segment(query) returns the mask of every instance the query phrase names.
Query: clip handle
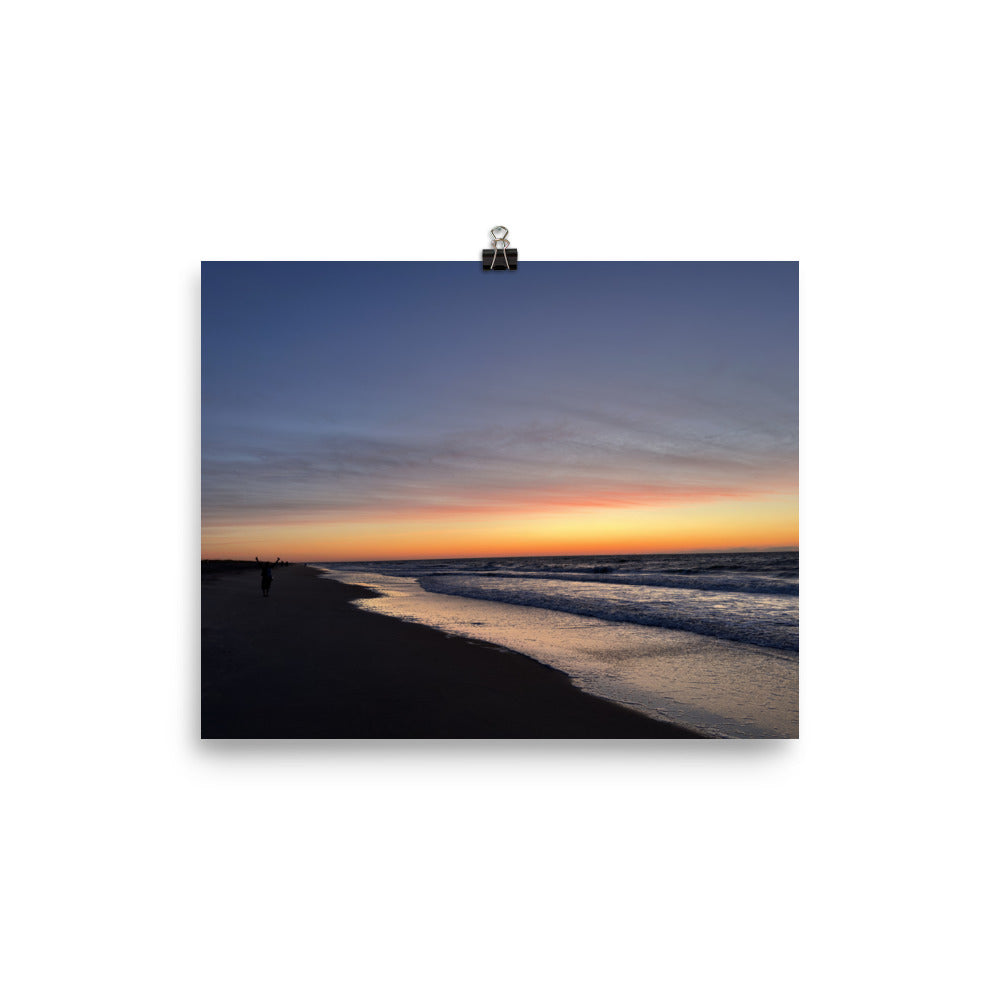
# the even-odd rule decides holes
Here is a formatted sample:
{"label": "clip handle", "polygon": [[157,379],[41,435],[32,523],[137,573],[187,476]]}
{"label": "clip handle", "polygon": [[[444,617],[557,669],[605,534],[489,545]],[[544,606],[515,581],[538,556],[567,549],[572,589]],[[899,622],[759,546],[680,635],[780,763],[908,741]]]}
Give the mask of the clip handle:
{"label": "clip handle", "polygon": [[493,270],[496,266],[497,256],[500,251],[503,251],[504,269],[511,270],[511,266],[507,254],[507,249],[510,245],[510,240],[506,238],[509,232],[508,227],[502,226],[493,226],[490,231],[491,238],[490,242],[494,252],[490,263],[489,270]]}

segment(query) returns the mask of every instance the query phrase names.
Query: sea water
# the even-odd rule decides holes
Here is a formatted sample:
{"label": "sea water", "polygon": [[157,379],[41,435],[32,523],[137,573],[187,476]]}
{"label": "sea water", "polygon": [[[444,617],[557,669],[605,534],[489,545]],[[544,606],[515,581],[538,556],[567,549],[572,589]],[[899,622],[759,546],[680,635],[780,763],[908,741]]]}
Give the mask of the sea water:
{"label": "sea water", "polygon": [[358,607],[508,648],[565,672],[579,688],[657,718],[688,726],[710,736],[737,738],[797,737],[798,733],[798,553],[778,552],[431,560],[317,564],[333,579],[374,589],[380,596],[357,601]]}

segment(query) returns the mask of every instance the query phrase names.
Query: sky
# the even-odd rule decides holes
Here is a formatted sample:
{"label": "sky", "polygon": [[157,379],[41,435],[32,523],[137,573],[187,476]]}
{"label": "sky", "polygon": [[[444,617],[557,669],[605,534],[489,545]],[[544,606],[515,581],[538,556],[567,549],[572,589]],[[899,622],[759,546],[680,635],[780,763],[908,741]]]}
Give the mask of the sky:
{"label": "sky", "polygon": [[796,262],[523,262],[515,272],[482,272],[479,262],[205,262],[202,266],[202,556],[215,558],[339,561],[545,554],[597,554],[795,547],[798,543],[797,465],[798,271]]}

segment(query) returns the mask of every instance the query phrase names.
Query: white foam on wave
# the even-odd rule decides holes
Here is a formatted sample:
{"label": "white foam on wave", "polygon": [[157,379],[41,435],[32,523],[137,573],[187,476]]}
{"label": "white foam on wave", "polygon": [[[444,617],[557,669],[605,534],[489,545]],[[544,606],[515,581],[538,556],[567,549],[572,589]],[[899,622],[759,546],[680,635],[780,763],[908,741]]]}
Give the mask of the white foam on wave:
{"label": "white foam on wave", "polygon": [[707,636],[787,650],[796,650],[798,646],[798,598],[782,595],[629,584],[612,582],[595,582],[577,577],[541,578],[449,574],[418,577],[420,584],[427,591],[567,612],[609,621],[684,630]]}
{"label": "white foam on wave", "polygon": [[417,579],[426,591],[561,611],[618,622],[685,630],[708,636],[787,650],[798,650],[798,552],[726,553],[592,557],[582,556],[398,561],[336,565],[341,570]]}

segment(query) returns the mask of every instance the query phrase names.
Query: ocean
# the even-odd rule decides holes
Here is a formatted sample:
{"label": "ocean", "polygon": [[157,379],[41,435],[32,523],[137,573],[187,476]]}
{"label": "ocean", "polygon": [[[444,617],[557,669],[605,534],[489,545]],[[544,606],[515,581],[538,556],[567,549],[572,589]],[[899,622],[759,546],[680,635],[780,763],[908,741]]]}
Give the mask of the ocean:
{"label": "ocean", "polygon": [[686,725],[708,736],[724,738],[793,738],[798,736],[798,552],[763,552],[460,559],[315,564],[331,578],[372,588],[381,596],[356,601],[361,609],[427,625],[450,633],[503,646],[567,673],[580,689],[661,719]]}

